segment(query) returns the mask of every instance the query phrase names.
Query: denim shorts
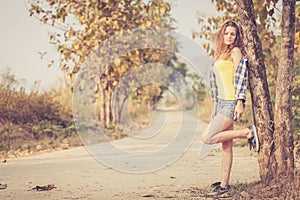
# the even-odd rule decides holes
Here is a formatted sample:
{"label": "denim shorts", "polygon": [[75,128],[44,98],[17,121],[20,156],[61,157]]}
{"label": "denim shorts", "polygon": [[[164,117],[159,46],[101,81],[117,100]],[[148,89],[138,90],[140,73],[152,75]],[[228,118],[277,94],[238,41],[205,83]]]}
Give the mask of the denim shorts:
{"label": "denim shorts", "polygon": [[218,113],[222,114],[223,115],[224,115],[229,118],[234,119],[234,112],[236,105],[236,100],[230,100],[218,99],[217,112]]}

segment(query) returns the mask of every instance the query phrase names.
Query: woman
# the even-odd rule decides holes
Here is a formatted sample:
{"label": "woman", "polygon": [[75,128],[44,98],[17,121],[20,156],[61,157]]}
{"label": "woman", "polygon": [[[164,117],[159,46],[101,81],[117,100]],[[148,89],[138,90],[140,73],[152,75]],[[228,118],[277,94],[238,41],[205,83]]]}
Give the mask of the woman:
{"label": "woman", "polygon": [[234,21],[227,21],[217,33],[216,42],[216,49],[215,53],[214,64],[211,71],[210,78],[211,94],[213,102],[213,106],[212,119],[201,138],[205,144],[211,144],[222,143],[222,181],[212,184],[213,189],[207,195],[219,195],[224,193],[230,191],[229,181],[233,155],[232,149],[233,143],[233,139],[240,138],[247,138],[250,145],[250,150],[252,149],[257,152],[259,151],[259,143],[256,129],[254,125],[244,129],[238,130],[233,130],[233,123],[243,115],[246,98],[246,88],[248,72],[247,67],[247,60],[242,57],[243,44],[242,35],[239,27]]}

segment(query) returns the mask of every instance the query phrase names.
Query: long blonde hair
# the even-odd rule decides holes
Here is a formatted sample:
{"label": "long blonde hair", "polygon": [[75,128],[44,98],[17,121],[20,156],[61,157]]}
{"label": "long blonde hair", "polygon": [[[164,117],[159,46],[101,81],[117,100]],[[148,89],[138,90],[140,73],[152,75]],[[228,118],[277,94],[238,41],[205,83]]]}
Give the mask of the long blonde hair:
{"label": "long blonde hair", "polygon": [[[228,21],[224,23],[218,32],[217,32],[215,41],[216,43],[216,49],[214,57],[214,60],[221,59],[219,58],[225,59],[229,59],[231,55],[231,50],[235,47],[239,47],[243,54],[244,50],[244,46],[242,37],[242,32],[240,28],[235,22],[231,21]],[[230,27],[228,26],[233,27],[236,29],[236,37],[234,42],[232,45],[228,45],[224,44],[224,34],[227,27]]]}

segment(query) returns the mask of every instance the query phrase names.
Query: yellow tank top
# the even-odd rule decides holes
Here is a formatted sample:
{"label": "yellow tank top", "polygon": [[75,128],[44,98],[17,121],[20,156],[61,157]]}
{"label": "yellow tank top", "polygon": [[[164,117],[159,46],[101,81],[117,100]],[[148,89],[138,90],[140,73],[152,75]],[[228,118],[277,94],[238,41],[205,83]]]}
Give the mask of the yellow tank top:
{"label": "yellow tank top", "polygon": [[221,60],[216,61],[213,67],[213,71],[215,75],[216,83],[218,90],[218,98],[224,99],[227,100],[235,100],[234,80],[234,66],[233,61],[220,59]]}

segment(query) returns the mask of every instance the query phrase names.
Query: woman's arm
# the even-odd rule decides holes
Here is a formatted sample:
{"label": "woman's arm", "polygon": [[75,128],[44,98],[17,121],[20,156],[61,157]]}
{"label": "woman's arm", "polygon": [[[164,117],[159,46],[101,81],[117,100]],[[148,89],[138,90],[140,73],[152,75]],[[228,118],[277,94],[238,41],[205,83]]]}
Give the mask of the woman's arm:
{"label": "woman's arm", "polygon": [[[235,72],[239,66],[240,62],[242,58],[242,54],[240,49],[237,47],[235,47],[232,49],[231,58],[234,64]],[[244,103],[243,100],[238,99],[237,101],[237,105],[236,106],[235,111],[234,113],[237,119],[240,118],[243,113],[244,109],[243,104]]]}
{"label": "woman's arm", "polygon": [[234,81],[237,81],[236,91],[237,93],[237,105],[235,109],[235,114],[238,119],[243,113],[245,105],[246,97],[246,88],[247,84],[248,72],[246,64],[247,61],[246,60],[242,60],[239,67],[238,72],[239,75],[237,80]]}
{"label": "woman's arm", "polygon": [[231,58],[234,64],[235,72],[236,70],[237,69],[242,58],[242,54],[240,49],[238,47],[234,47],[232,50],[231,54]]}
{"label": "woman's arm", "polygon": [[242,59],[239,64],[238,68],[235,73],[235,85],[236,99],[240,101],[241,102],[245,103],[246,99],[247,82],[248,78],[247,59]]}

